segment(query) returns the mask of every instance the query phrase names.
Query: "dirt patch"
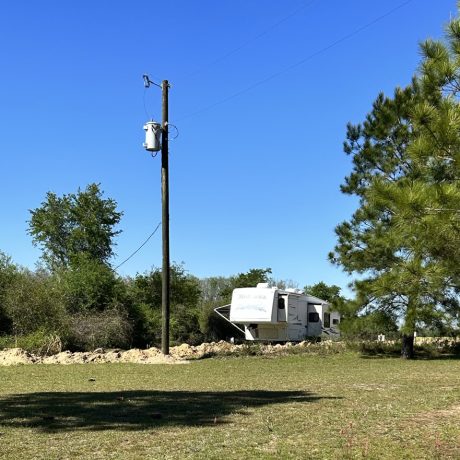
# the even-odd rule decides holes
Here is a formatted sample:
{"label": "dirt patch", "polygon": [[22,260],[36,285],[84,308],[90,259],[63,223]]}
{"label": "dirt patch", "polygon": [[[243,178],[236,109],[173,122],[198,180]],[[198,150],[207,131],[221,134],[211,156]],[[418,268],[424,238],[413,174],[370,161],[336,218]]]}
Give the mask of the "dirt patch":
{"label": "dirt patch", "polygon": [[75,352],[65,351],[49,356],[44,357],[38,356],[20,349],[16,348],[14,349],[6,349],[0,351],[0,364],[5,366],[27,364],[60,364],[65,365],[74,364],[97,363],[130,363],[153,364],[185,364],[188,362],[180,357],[164,356],[158,349],[154,348],[143,350],[137,349],[125,350],[96,350],[92,352]]}
{"label": "dirt patch", "polygon": [[[152,364],[182,364],[187,363],[191,360],[211,356],[221,356],[248,353],[249,348],[248,344],[238,345],[223,341],[218,342],[204,343],[197,346],[192,346],[185,344],[170,348],[170,356],[164,356],[158,348],[119,350],[106,350],[100,349],[90,352],[75,352],[65,351],[46,357],[33,354],[18,348],[0,350],[0,365],[39,364],[61,364],[65,365],[72,364],[99,363],[129,363]],[[254,345],[253,354],[283,354],[292,349],[312,348],[316,349],[343,348],[345,344],[329,341],[325,341],[318,343],[302,342],[295,344],[290,343],[270,345]]]}
{"label": "dirt patch", "polygon": [[41,359],[30,353],[19,348],[11,348],[13,349],[8,349],[0,351],[0,365],[6,366],[20,364],[33,364]]}

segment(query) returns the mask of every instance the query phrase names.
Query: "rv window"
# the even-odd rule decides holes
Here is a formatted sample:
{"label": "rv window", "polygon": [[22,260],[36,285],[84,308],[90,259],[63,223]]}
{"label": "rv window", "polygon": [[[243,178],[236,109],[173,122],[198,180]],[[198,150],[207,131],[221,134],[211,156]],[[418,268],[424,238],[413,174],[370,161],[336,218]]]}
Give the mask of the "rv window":
{"label": "rv window", "polygon": [[282,309],[281,310],[285,309],[285,301],[283,297],[280,297],[278,300],[278,309]]}
{"label": "rv window", "polygon": [[327,328],[331,327],[330,326],[330,314],[326,312],[324,314],[324,319],[323,326]]}
{"label": "rv window", "polygon": [[339,324],[339,319],[335,318],[332,320],[332,324],[335,325]]}
{"label": "rv window", "polygon": [[319,322],[319,314],[316,312],[310,312],[308,315],[308,321],[313,323],[315,322]]}

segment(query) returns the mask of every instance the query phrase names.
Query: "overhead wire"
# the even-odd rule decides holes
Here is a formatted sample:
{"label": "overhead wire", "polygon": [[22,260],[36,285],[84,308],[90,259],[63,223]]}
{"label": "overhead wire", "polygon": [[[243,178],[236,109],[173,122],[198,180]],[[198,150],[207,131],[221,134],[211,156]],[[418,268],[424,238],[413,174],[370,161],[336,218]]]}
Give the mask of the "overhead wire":
{"label": "overhead wire", "polygon": [[[263,31],[254,37],[248,40],[232,50],[216,59],[204,67],[210,67],[224,60],[265,35],[271,31],[315,2],[317,0],[312,0],[304,4]],[[154,230],[138,248],[128,257],[112,270],[115,271],[128,261],[138,252],[139,252],[156,232],[161,224],[161,221]],[[151,118],[146,105],[146,93],[147,87],[144,87],[143,98],[143,107],[147,118]],[[178,137],[179,133],[177,126],[172,124],[168,124],[175,129],[176,135],[168,140],[174,140]],[[186,76],[191,77],[201,72],[204,69],[202,68]],[[158,152],[152,153],[152,157],[155,158]]]}
{"label": "overhead wire", "polygon": [[179,118],[175,121],[181,121],[210,110],[217,106],[221,105],[250,91],[287,72],[300,66],[306,62],[326,52],[332,48],[353,37],[389,16],[398,10],[406,6],[414,0],[406,0],[397,6],[389,10],[385,13],[372,20],[349,33],[332,42],[328,45],[300,60],[293,64],[258,81],[226,97],[211,104]]}
{"label": "overhead wire", "polygon": [[285,16],[258,34],[242,43],[242,44],[236,47],[224,54],[215,59],[209,63],[194,71],[190,73],[185,75],[185,78],[191,78],[200,73],[204,70],[215,65],[231,56],[247,46],[252,43],[256,41],[278,27],[285,22],[302,11],[310,6],[318,0],[311,0],[303,4],[299,7],[286,16]]}
{"label": "overhead wire", "polygon": [[[189,114],[179,118],[177,122],[186,119],[210,110],[217,106],[225,103],[244,94],[261,85],[285,73],[326,52],[332,48],[353,37],[389,16],[410,3],[414,0],[406,0],[383,14],[334,41],[328,45],[287,67],[264,78],[230,95],[229,96]],[[311,5],[316,0],[313,0],[303,5],[279,21],[250,40],[215,60],[209,65],[213,65],[225,59],[254,41],[260,38],[305,8]],[[114,268],[115,271],[128,261],[138,252],[142,249],[156,232],[161,225],[161,221],[154,230],[140,246],[127,258]],[[145,104],[145,91],[144,94],[144,110],[147,112]]]}
{"label": "overhead wire", "polygon": [[142,249],[153,236],[157,231],[161,224],[161,222],[159,222],[155,229],[153,231],[141,245],[128,257],[119,264],[112,270],[114,271],[118,270],[121,266],[131,259],[134,255]]}
{"label": "overhead wire", "polygon": [[150,113],[148,112],[146,104],[146,93],[147,89],[148,88],[144,87],[143,96],[143,105],[145,113],[147,117],[147,119],[151,119],[152,117]]}
{"label": "overhead wire", "polygon": [[[176,125],[169,123],[168,124],[168,140],[176,140],[179,135],[179,131]],[[175,135],[171,137],[170,136],[169,128],[171,128],[172,127],[175,131]]]}

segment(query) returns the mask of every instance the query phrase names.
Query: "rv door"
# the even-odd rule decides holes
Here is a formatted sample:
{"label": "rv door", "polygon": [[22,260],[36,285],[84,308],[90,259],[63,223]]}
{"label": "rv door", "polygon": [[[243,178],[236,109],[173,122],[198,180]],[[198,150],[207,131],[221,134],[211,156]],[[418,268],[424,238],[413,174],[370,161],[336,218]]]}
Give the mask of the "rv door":
{"label": "rv door", "polygon": [[321,305],[317,304],[308,303],[307,314],[307,324],[308,322],[307,335],[310,337],[317,337],[321,336],[322,328],[321,316],[320,314],[322,309]]}

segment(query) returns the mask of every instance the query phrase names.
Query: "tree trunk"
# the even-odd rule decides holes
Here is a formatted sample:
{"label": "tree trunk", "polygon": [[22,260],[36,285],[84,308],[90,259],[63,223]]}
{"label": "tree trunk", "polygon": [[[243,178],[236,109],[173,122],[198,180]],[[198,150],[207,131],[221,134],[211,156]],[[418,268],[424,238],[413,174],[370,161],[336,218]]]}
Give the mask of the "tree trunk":
{"label": "tree trunk", "polygon": [[412,334],[408,335],[404,334],[402,336],[402,341],[401,358],[406,359],[413,359],[414,357],[414,335]]}

